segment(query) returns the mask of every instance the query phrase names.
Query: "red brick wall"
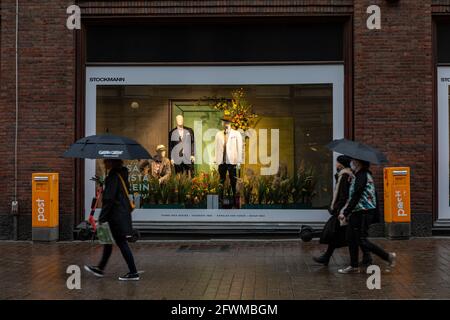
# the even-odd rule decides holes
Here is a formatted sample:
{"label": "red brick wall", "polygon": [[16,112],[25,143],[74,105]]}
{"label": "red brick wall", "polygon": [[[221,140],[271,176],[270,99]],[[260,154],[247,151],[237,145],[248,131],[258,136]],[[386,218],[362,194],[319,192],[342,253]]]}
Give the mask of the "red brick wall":
{"label": "red brick wall", "polygon": [[[433,155],[432,144],[433,140],[432,113],[432,23],[430,1],[401,1],[396,5],[389,5],[384,1],[363,0],[354,2],[354,119],[355,139],[374,145],[387,154],[390,160],[389,166],[410,166],[412,173],[411,186],[412,212],[431,214],[433,193],[432,174]],[[366,25],[366,8],[371,4],[379,4],[382,12],[382,23],[381,30],[367,30]],[[376,173],[378,184],[382,186],[382,172],[377,168]]]}
{"label": "red brick wall", "polygon": [[[18,196],[21,218],[20,233],[22,238],[28,237],[31,229],[31,221],[25,217],[31,213],[31,172],[51,171],[60,173],[60,212],[63,222],[73,215],[73,160],[61,158],[62,151],[73,141],[75,116],[74,102],[75,82],[75,66],[74,33],[66,28],[66,7],[74,1],[20,1],[19,36],[19,102],[18,171],[19,175]],[[0,149],[2,169],[0,188],[0,214],[9,214],[14,190],[14,170],[13,161],[15,114],[15,31],[15,0],[3,0],[1,4],[1,107],[0,111],[2,124]]]}

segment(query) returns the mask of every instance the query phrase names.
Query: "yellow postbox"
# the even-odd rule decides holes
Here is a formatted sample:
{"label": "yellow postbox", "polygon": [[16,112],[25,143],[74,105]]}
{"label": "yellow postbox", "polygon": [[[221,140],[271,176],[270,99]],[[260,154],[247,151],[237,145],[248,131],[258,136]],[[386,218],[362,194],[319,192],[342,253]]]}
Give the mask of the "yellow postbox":
{"label": "yellow postbox", "polygon": [[32,173],[32,241],[51,241],[58,240],[59,236],[59,173]]}
{"label": "yellow postbox", "polygon": [[410,211],[410,167],[388,167],[384,169],[384,218],[386,226],[385,230],[388,238],[410,238],[411,209]]}

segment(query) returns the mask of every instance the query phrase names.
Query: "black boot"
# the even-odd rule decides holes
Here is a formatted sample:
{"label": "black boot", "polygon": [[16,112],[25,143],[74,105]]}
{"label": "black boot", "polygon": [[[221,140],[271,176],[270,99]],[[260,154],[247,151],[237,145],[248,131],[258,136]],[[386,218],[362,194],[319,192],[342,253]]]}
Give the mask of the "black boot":
{"label": "black boot", "polygon": [[326,254],[324,254],[318,257],[313,257],[313,260],[318,263],[321,264],[325,265],[323,266],[328,266],[329,260],[330,260],[330,256]]}

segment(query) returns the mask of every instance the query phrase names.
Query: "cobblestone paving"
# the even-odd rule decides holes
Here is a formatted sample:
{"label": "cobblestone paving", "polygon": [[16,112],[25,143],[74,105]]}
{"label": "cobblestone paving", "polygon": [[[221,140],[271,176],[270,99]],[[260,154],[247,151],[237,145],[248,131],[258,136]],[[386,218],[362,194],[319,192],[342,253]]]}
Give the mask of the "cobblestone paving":
{"label": "cobblestone paving", "polygon": [[66,286],[66,268],[70,265],[96,264],[101,254],[101,245],[88,242],[64,242],[50,244],[23,242],[0,242],[0,299],[367,299],[450,299],[450,238],[422,238],[403,241],[373,240],[388,250],[398,252],[398,265],[390,272],[386,271],[385,264],[376,257],[375,262],[382,266],[381,290],[368,290],[366,286],[367,274],[343,275],[336,273],[337,269],[348,262],[347,248],[338,249],[328,267],[318,265],[312,261],[312,256],[320,253],[323,248],[317,241],[306,243],[295,240],[271,241],[179,241],[175,242],[159,241],[142,241],[131,245],[134,252],[138,269],[144,271],[139,282],[119,282],[116,277],[126,272],[126,266],[120,255],[119,249],[115,248],[104,278],[97,278],[82,270],[81,290],[68,290]]}

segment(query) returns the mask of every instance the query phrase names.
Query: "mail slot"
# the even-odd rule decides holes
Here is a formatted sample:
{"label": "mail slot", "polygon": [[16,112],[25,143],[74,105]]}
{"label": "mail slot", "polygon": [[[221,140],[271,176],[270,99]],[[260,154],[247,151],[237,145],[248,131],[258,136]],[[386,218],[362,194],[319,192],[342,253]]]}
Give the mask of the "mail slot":
{"label": "mail slot", "polygon": [[410,167],[389,167],[384,169],[384,217],[386,225],[386,235],[390,238],[410,238],[411,209],[410,211]]}
{"label": "mail slot", "polygon": [[32,173],[32,241],[51,241],[58,240],[59,236],[59,177],[58,173]]}

